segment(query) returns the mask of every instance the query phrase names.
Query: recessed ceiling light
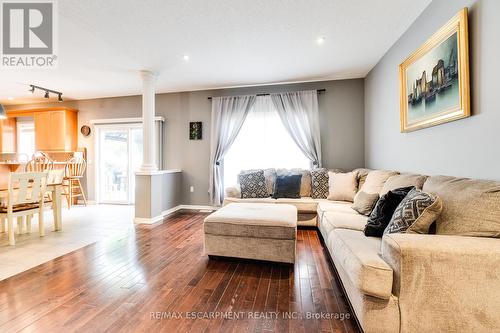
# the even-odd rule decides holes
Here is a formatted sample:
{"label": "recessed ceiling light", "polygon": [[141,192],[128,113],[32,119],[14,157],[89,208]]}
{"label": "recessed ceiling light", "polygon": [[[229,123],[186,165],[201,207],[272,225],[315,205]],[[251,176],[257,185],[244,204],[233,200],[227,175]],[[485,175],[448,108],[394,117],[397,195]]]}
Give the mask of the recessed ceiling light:
{"label": "recessed ceiling light", "polygon": [[6,98],[11,101],[14,100],[14,99],[15,98],[11,97]]}
{"label": "recessed ceiling light", "polygon": [[316,41],[318,45],[322,45],[325,41],[327,39],[323,36],[319,37],[316,39]]}
{"label": "recessed ceiling light", "polygon": [[185,61],[189,61],[190,58],[189,55],[183,55],[183,60]]}

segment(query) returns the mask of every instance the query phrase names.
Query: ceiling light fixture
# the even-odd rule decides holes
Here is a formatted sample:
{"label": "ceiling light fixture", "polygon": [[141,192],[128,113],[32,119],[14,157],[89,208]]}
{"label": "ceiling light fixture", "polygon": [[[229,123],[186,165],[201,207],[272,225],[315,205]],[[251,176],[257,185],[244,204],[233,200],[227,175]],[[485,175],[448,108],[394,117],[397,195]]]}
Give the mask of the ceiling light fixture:
{"label": "ceiling light fixture", "polygon": [[29,91],[33,93],[36,91],[34,90],[40,90],[45,92],[44,97],[48,99],[50,96],[50,94],[53,94],[58,96],[58,101],[61,102],[63,101],[62,97],[63,93],[59,91],[57,91],[42,87],[34,85],[30,85],[30,87]]}
{"label": "ceiling light fixture", "polygon": [[183,55],[183,60],[185,61],[189,61],[190,58],[189,55]]}
{"label": "ceiling light fixture", "polygon": [[325,41],[327,39],[323,36],[319,37],[316,39],[316,41],[318,45],[322,45]]}

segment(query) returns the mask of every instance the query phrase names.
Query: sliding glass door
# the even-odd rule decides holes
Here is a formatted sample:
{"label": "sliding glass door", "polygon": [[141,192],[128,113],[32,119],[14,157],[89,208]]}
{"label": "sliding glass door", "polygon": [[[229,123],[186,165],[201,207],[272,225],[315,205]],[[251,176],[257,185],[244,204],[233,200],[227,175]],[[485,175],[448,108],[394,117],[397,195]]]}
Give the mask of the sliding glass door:
{"label": "sliding glass door", "polygon": [[98,199],[99,203],[128,204],[134,204],[135,188],[135,172],[140,166],[142,162],[143,137],[141,124],[117,124],[115,125],[101,125],[97,127],[98,142],[97,153],[98,151],[97,161],[98,165],[97,172]]}

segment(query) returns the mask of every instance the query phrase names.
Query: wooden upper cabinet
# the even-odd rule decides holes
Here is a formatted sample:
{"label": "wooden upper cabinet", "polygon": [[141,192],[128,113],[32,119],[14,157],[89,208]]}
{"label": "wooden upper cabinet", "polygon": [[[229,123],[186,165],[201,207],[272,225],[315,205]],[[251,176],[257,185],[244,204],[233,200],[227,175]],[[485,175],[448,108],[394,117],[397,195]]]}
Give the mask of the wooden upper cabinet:
{"label": "wooden upper cabinet", "polygon": [[76,151],[78,146],[77,123],[77,110],[61,107],[56,108],[35,109],[27,110],[13,110],[7,112],[8,117],[11,118],[26,116],[33,116],[35,128],[35,144],[36,150],[43,151]]}
{"label": "wooden upper cabinet", "polygon": [[16,128],[17,130],[16,123],[16,118],[9,118],[0,120],[0,153],[16,153]]}
{"label": "wooden upper cabinet", "polygon": [[37,150],[44,151],[75,151],[77,148],[77,113],[69,110],[56,110],[54,111],[38,112],[34,114],[35,132],[35,145]]}

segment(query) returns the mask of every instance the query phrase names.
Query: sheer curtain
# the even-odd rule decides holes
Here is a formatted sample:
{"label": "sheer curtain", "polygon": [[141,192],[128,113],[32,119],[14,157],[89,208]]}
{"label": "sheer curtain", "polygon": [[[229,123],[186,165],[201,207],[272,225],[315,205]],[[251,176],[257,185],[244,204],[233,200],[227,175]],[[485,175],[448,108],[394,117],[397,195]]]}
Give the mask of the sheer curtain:
{"label": "sheer curtain", "polygon": [[210,159],[209,192],[211,203],[218,206],[221,205],[224,197],[224,158],[226,154],[231,147],[245,121],[248,113],[252,108],[255,102],[256,96],[251,96],[213,97],[212,102],[211,126]]}
{"label": "sheer curtain", "polygon": [[283,168],[299,168],[310,169],[310,161],[299,148],[290,135],[284,125],[270,97],[271,96],[257,96],[254,106],[250,111],[236,139],[224,158],[224,183],[228,186],[236,184],[238,174],[241,170],[248,169]]}
{"label": "sheer curtain", "polygon": [[291,92],[275,94],[271,94],[271,98],[276,109],[284,125],[288,132],[302,152],[308,157],[314,167],[321,167],[321,149],[318,102],[317,91],[313,90],[305,91]]}

